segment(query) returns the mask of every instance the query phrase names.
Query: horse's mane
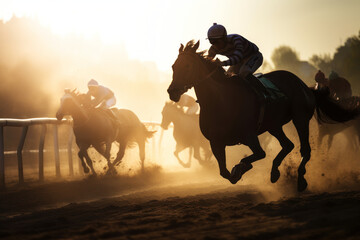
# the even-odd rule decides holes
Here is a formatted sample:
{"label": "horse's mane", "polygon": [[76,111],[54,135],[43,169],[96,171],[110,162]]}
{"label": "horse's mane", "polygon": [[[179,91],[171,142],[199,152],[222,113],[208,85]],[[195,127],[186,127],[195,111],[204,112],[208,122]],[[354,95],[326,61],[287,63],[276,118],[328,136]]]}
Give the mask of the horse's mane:
{"label": "horse's mane", "polygon": [[[211,69],[217,68],[218,66],[217,61],[218,60],[209,58],[206,54],[207,51],[205,50],[201,51],[197,51],[197,50],[199,46],[199,40],[196,44],[194,40],[190,40],[185,46],[183,52],[191,52],[197,54],[203,62],[204,63]],[[222,69],[224,73],[225,71],[225,70],[221,68],[218,69]]]}
{"label": "horse's mane", "polygon": [[[233,76],[227,75],[225,69],[219,66],[218,61],[220,60],[209,58],[206,54],[206,50],[201,51],[197,51],[197,50],[199,46],[199,40],[196,44],[194,40],[190,40],[185,46],[183,50],[184,53],[188,52],[191,53],[198,55],[201,60],[205,65],[208,69],[210,71],[214,71],[214,69],[218,69],[217,70],[214,74],[214,78],[218,83],[223,84],[227,84],[231,83],[236,84],[243,83],[242,79],[239,79],[239,76]],[[226,79],[225,81],[223,80]]]}

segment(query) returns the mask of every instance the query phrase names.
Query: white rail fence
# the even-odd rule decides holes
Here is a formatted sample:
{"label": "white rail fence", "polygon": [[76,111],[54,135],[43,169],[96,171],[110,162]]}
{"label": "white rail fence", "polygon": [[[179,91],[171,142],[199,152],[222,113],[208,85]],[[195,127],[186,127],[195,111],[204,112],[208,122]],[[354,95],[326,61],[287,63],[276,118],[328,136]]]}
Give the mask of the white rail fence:
{"label": "white rail fence", "polygon": [[[38,143],[38,150],[30,150],[30,152],[38,152],[38,177],[39,181],[44,181],[44,149],[45,137],[49,127],[52,128],[55,169],[56,177],[61,177],[60,166],[60,155],[58,129],[59,125],[69,125],[67,144],[66,149],[60,149],[66,151],[68,160],[69,170],[69,176],[74,176],[73,159],[73,144],[74,136],[72,128],[72,121],[68,119],[58,120],[55,118],[36,118],[22,119],[0,118],[0,189],[5,188],[5,179],[6,175],[5,170],[5,164],[4,131],[5,127],[18,127],[22,128],[22,131],[16,152],[17,156],[17,164],[18,180],[19,184],[24,184],[23,150],[28,131],[30,126],[37,125],[41,126],[39,142]],[[154,138],[152,141],[151,151],[154,158],[157,158],[156,140]],[[142,122],[148,127],[152,129],[159,127],[160,123],[148,122]],[[30,140],[34,142],[34,139]],[[14,150],[9,152],[15,152]]]}
{"label": "white rail fence", "polygon": [[[44,181],[44,147],[45,137],[47,130],[47,125],[52,125],[53,135],[55,166],[56,176],[60,178],[60,163],[58,137],[58,125],[62,124],[66,124],[70,126],[69,129],[71,129],[72,120],[62,120],[60,121],[55,118],[40,118],[20,119],[2,118],[0,121],[0,188],[5,188],[5,160],[4,137],[4,127],[21,127],[22,131],[19,143],[17,149],[18,180],[20,184],[24,183],[23,160],[23,149],[26,137],[28,132],[29,126],[36,125],[41,125],[41,130],[39,142],[38,149],[39,171],[38,172],[40,181]],[[67,148],[69,161],[69,174],[73,176],[72,148],[73,136],[72,131],[69,135],[68,144]]]}

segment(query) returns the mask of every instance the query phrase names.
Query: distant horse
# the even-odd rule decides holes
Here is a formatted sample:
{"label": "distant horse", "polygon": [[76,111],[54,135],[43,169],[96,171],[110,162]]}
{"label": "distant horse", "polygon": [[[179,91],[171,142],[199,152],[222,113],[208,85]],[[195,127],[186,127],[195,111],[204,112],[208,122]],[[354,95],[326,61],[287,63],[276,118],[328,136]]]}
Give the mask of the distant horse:
{"label": "distant horse", "polygon": [[[111,118],[109,114],[105,112],[107,110],[86,107],[82,104],[84,100],[84,96],[73,91],[65,91],[64,95],[61,99],[61,104],[56,114],[57,119],[62,119],[64,115],[71,115],[73,119],[73,128],[79,150],[78,155],[81,161],[85,173],[89,172],[89,167],[94,175],[96,175],[92,162],[87,152],[87,149],[92,146],[101,154],[105,157],[108,163],[108,171],[112,171],[114,166],[118,164],[122,159],[124,155],[126,147],[134,142],[138,143],[142,170],[144,168],[145,150],[145,143],[148,138],[152,137],[153,133],[152,131],[148,131],[144,125],[132,111],[124,109],[113,109],[117,117],[117,121]],[[118,142],[120,146],[116,158],[112,164],[110,161],[110,154],[111,146],[114,141]]]}
{"label": "distant horse", "polygon": [[[167,130],[171,122],[174,124],[173,135],[176,142],[176,148],[174,154],[175,156],[183,167],[188,168],[191,166],[191,157],[192,150],[194,151],[193,156],[198,160],[201,165],[207,165],[212,155],[209,142],[205,139],[200,130],[199,123],[199,115],[191,115],[184,113],[183,109],[175,104],[176,103],[168,102],[164,105],[162,112],[162,118],[161,127],[166,130]],[[189,159],[187,163],[185,163],[180,159],[179,154],[182,151],[187,148],[189,148]],[[200,151],[202,149],[204,152],[204,159],[202,159]]]}
{"label": "distant horse", "polygon": [[[212,151],[218,162],[220,170],[220,175],[234,184],[240,180],[243,174],[252,168],[252,163],[265,157],[265,153],[259,143],[258,135],[266,131],[278,139],[282,149],[274,159],[271,172],[271,182],[275,183],[279,179],[280,175],[278,168],[285,157],[295,146],[285,135],[282,126],[292,120],[300,139],[302,160],[298,169],[298,191],[306,190],[307,182],[304,176],[306,172],[305,165],[310,160],[309,127],[309,122],[313,115],[316,108],[318,120],[327,121],[328,119],[338,122],[344,122],[354,118],[358,115],[358,111],[346,110],[333,102],[328,96],[306,86],[304,82],[295,75],[286,71],[273,71],[263,76],[268,79],[287,97],[283,100],[270,103],[266,105],[264,111],[260,111],[262,104],[248,82],[236,76],[229,77],[225,74],[225,70],[215,61],[210,60],[204,57],[204,52],[196,52],[199,46],[199,42],[189,41],[185,47],[181,44],[178,57],[173,65],[173,79],[167,91],[171,100],[177,102],[183,93],[193,86],[200,106],[200,128],[203,134],[210,142]],[[244,158],[235,166],[230,173],[226,167],[225,147],[240,143],[245,144],[252,150],[253,154]]]}
{"label": "distant horse", "polygon": [[[360,140],[360,117],[350,121],[343,124],[319,123],[318,126],[319,133],[318,140],[318,147],[320,147],[324,137],[328,135],[328,150],[330,149],[333,141],[334,136],[343,131],[349,141],[349,142],[354,148],[358,147]],[[347,97],[347,98],[343,97],[336,101],[341,105],[345,107],[352,108],[360,106],[360,97],[358,96]],[[347,129],[351,130],[351,133],[346,133]],[[332,95],[330,90],[330,96],[332,97],[335,95]]]}

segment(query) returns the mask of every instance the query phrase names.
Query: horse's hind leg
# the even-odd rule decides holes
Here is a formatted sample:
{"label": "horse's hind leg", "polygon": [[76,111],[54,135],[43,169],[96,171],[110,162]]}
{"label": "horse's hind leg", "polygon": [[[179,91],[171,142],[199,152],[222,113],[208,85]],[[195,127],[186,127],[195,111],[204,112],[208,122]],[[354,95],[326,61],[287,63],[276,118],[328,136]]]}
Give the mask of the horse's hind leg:
{"label": "horse's hind leg", "polygon": [[252,163],[258,160],[265,158],[266,155],[262,148],[260,144],[257,136],[253,136],[247,143],[243,143],[246,144],[253,152],[253,154],[242,159],[239,164],[238,164],[234,166],[231,172],[231,183],[235,184],[236,183],[240,180],[243,174],[248,171],[252,168]]}
{"label": "horse's hind leg", "polygon": [[300,140],[300,142],[301,146],[300,151],[302,158],[302,160],[299,166],[298,171],[298,190],[299,192],[304,191],[307,187],[307,182],[304,177],[306,171],[305,167],[307,163],[310,159],[311,153],[311,148],[309,142],[309,120],[305,119],[293,119],[293,122],[297,130]]}
{"label": "horse's hind leg", "polygon": [[281,164],[284,158],[291,152],[294,147],[294,145],[287,137],[284,132],[282,128],[278,128],[280,129],[268,131],[270,132],[269,133],[275,137],[279,142],[282,148],[280,152],[278,154],[273,161],[273,163],[271,173],[271,182],[274,183],[279,179],[280,175],[278,168]]}
{"label": "horse's hind leg", "polygon": [[117,166],[120,163],[124,156],[127,144],[127,141],[118,141],[119,143],[119,150],[117,154],[117,156],[113,163],[113,166]]}

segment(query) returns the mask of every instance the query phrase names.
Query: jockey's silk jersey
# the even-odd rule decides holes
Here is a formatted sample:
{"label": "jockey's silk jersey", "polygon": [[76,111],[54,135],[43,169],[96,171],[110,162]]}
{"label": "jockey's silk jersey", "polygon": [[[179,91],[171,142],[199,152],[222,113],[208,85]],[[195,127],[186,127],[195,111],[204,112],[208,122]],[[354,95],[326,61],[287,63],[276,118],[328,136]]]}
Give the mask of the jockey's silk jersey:
{"label": "jockey's silk jersey", "polygon": [[94,97],[94,101],[95,105],[96,105],[103,101],[103,100],[107,100],[114,96],[114,93],[108,88],[98,84],[96,92],[89,91],[88,93],[92,96]]}
{"label": "jockey's silk jersey", "polygon": [[227,35],[227,43],[225,47],[221,49],[217,49],[216,47],[212,45],[209,50],[208,53],[208,57],[210,58],[214,58],[216,54],[224,55],[224,56],[228,57],[228,60],[224,62],[225,67],[226,66],[231,65],[229,66],[235,65],[239,63],[244,59],[259,51],[259,48],[253,43],[246,39],[240,35],[236,34],[231,34]]}
{"label": "jockey's silk jersey", "polygon": [[183,94],[177,104],[180,106],[185,107],[190,107],[197,104],[195,99],[192,97],[186,94]]}

